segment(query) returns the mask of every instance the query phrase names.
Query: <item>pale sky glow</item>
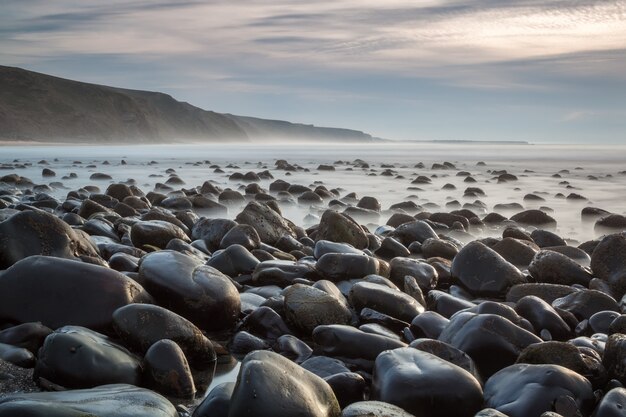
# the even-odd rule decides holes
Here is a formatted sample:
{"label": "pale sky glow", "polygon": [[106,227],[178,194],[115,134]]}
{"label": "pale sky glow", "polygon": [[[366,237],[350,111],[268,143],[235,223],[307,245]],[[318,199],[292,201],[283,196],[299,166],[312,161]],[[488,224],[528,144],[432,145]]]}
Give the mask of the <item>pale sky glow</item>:
{"label": "pale sky glow", "polygon": [[626,143],[626,1],[557,0],[395,1],[344,0],[324,1],[249,0],[245,1],[149,1],[1,0],[0,5],[0,63],[79,80],[132,88],[162,91],[209,110],[364,130],[380,137],[408,139],[528,140],[534,142],[602,142]]}

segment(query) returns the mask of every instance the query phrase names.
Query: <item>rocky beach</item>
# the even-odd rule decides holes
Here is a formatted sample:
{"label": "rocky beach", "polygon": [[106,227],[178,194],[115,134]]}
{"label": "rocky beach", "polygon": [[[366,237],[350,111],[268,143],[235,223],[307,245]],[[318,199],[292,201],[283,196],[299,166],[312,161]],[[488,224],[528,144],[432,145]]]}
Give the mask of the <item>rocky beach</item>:
{"label": "rocky beach", "polygon": [[626,415],[626,206],[622,203],[626,180],[622,156],[576,150],[579,160],[560,149],[504,146],[506,157],[480,145],[416,145],[357,149],[354,144],[315,152],[317,145],[262,148],[228,153],[217,145],[159,148],[128,148],[0,147],[0,416],[201,417],[283,416],[330,417],[558,417],[612,417]]}

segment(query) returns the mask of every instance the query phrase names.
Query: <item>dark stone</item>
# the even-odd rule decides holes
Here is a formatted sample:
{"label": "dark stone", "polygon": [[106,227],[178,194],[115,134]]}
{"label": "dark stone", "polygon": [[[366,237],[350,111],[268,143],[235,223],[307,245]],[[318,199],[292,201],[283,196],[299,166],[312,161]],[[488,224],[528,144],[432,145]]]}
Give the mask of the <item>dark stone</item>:
{"label": "dark stone", "polygon": [[626,409],[626,389],[621,387],[611,389],[602,399],[596,408],[592,416],[593,417],[623,417]]}
{"label": "dark stone", "polygon": [[591,259],[591,268],[595,277],[599,278],[608,283],[616,299],[620,299],[626,292],[626,234],[621,233],[609,235],[602,239],[598,245],[594,249]]}
{"label": "dark stone", "polygon": [[355,402],[364,400],[366,391],[369,387],[364,377],[357,373],[351,372],[347,372],[337,374],[324,378],[335,394],[341,408],[345,407]]}
{"label": "dark stone", "polygon": [[392,237],[396,238],[406,246],[416,241],[421,243],[430,238],[438,239],[438,236],[429,224],[422,220],[417,220],[409,223],[405,223],[397,227],[392,233]]}
{"label": "dark stone", "polygon": [[412,414],[408,413],[401,408],[386,402],[378,401],[362,401],[353,403],[343,409],[341,417],[416,417]]}
{"label": "dark stone", "polygon": [[0,398],[0,417],[26,416],[31,417],[83,417],[87,416],[110,417],[179,417],[176,409],[167,399],[152,391],[134,386],[123,384],[115,384],[89,389],[57,392],[25,393],[6,395]]}
{"label": "dark stone", "polygon": [[38,321],[51,328],[57,328],[68,324],[84,326],[99,331],[111,331],[111,315],[117,308],[135,302],[153,302],[152,297],[138,284],[119,272],[100,266],[64,259],[40,256],[32,256],[17,263],[0,275],[0,322],[26,323]]}
{"label": "dark stone", "polygon": [[474,307],[476,305],[471,302],[454,296],[445,292],[438,290],[430,290],[426,298],[428,310],[436,312],[446,318],[450,318],[451,316],[459,311]]}
{"label": "dark stone", "polygon": [[316,264],[316,269],[326,278],[334,282],[342,280],[355,279],[359,279],[371,274],[377,274],[379,271],[379,259],[365,255],[346,253],[327,253],[320,257]]}
{"label": "dark stone", "polygon": [[343,362],[337,359],[331,358],[324,356],[315,356],[308,359],[301,364],[303,368],[323,378],[338,374],[351,372],[350,371]]}
{"label": "dark stone", "polygon": [[255,335],[267,340],[273,341],[285,334],[290,334],[291,331],[278,313],[274,310],[266,306],[261,306],[249,314],[242,322],[240,328],[241,330],[245,330]]}
{"label": "dark stone", "polygon": [[556,284],[534,283],[527,283],[523,284],[519,284],[514,286],[507,292],[506,301],[515,303],[525,296],[532,295],[540,298],[550,304],[556,299],[563,297],[579,290],[569,286]]}
{"label": "dark stone", "polygon": [[286,334],[279,337],[273,345],[273,350],[285,357],[299,364],[311,357],[313,350],[306,343],[294,336]]}
{"label": "dark stone", "polygon": [[539,416],[544,412],[554,410],[555,404],[560,397],[568,396],[574,399],[577,407],[584,416],[589,415],[595,402],[592,387],[588,380],[569,369],[556,365],[539,365],[515,364],[504,369],[494,375],[486,382],[484,390],[485,406],[494,408],[510,417],[522,417]]}
{"label": "dark stone", "polygon": [[149,348],[144,358],[145,364],[145,370],[144,372],[146,383],[155,390],[165,395],[181,398],[193,398],[196,391],[194,381],[186,358],[180,347],[175,342],[165,339],[157,342]]}
{"label": "dark stone", "polygon": [[161,305],[183,316],[204,330],[222,330],[231,328],[237,320],[240,309],[240,299],[237,289],[228,277],[210,266],[200,265],[201,261],[173,251],[159,251],[145,256],[140,264],[139,275],[141,280],[150,292]]}
{"label": "dark stone", "polygon": [[478,241],[474,241],[465,245],[454,259],[452,263],[451,274],[456,280],[472,294],[478,296],[503,296],[511,286],[525,282],[525,278],[515,266],[508,262],[496,252]]}
{"label": "dark stone", "polygon": [[24,348],[19,347],[3,343],[0,343],[0,360],[8,362],[23,368],[32,368],[35,364],[36,360],[34,354],[30,351]]}
{"label": "dark stone", "polygon": [[316,351],[328,356],[334,357],[340,359],[345,362],[349,362],[356,366],[367,370],[372,368],[373,362],[380,353],[386,350],[407,346],[403,342],[387,337],[375,334],[367,333],[350,326],[338,325],[322,325],[315,328],[313,332],[313,340],[316,346]]}
{"label": "dark stone", "polygon": [[170,240],[175,239],[180,239],[186,242],[190,242],[189,238],[181,228],[169,222],[160,220],[140,221],[132,225],[130,236],[132,242],[135,247],[141,248],[147,245],[162,249],[166,247]]}
{"label": "dark stone", "polygon": [[480,382],[480,377],[474,361],[464,352],[448,344],[441,341],[425,338],[420,338],[411,342],[409,346],[416,349],[432,354],[465,370],[471,374]]}
{"label": "dark stone", "polygon": [[424,241],[421,248],[422,253],[425,258],[439,257],[451,260],[458,254],[459,250],[455,244],[446,240],[440,239],[429,238]]}
{"label": "dark stone", "polygon": [[6,269],[20,260],[32,255],[41,255],[71,259],[77,259],[85,257],[98,257],[97,250],[88,238],[75,232],[68,224],[51,214],[38,210],[26,210],[15,214],[0,223],[0,269]]}
{"label": "dark stone", "polygon": [[555,228],[557,223],[555,219],[550,216],[542,211],[540,210],[533,209],[529,210],[526,210],[513,215],[510,219],[520,224],[527,225],[531,225],[536,227],[540,227],[551,229]]}
{"label": "dark stone", "polygon": [[230,406],[230,400],[235,386],[235,382],[225,382],[214,387],[193,412],[192,417],[228,417]]}
{"label": "dark stone", "polygon": [[[396,405],[416,416],[443,417],[454,415],[460,417],[470,417],[480,410],[483,402],[482,389],[479,382],[468,372],[463,369],[432,354],[411,348],[400,348],[384,352],[377,357],[373,374],[372,389],[372,399],[382,401]],[[449,394],[452,386],[455,394]]]}
{"label": "dark stone", "polygon": [[301,278],[310,279],[320,279],[319,275],[313,265],[284,260],[268,260],[258,264],[252,275],[253,282],[257,285],[276,285],[284,287],[291,285],[295,279]]}
{"label": "dark stone", "polygon": [[385,237],[382,241],[380,247],[375,251],[375,255],[381,258],[388,260],[399,256],[402,257],[407,257],[410,255],[410,251],[401,243],[397,240],[393,238],[389,237]]}
{"label": "dark stone", "polygon": [[141,374],[141,360],[123,347],[117,344],[107,337],[101,334],[79,326],[65,326],[55,331],[47,337],[39,353],[39,357],[35,368],[34,379],[43,378],[55,384],[68,388],[89,388],[101,385],[121,383],[139,385]]}
{"label": "dark stone", "polygon": [[27,349],[34,354],[37,354],[38,350],[42,346],[45,339],[52,331],[51,329],[38,322],[30,322],[11,327],[0,331],[0,343],[3,343],[18,347]]}
{"label": "dark stone", "polygon": [[231,277],[235,277],[242,274],[251,274],[260,262],[258,259],[243,246],[238,244],[234,244],[218,252],[214,253],[212,257],[207,261],[206,265],[214,268],[226,275]]}
{"label": "dark stone", "polygon": [[568,325],[554,309],[550,304],[536,296],[525,296],[517,302],[515,308],[516,312],[525,318],[531,323],[538,335],[542,330],[546,330],[550,333],[551,339],[563,341],[567,340],[573,336],[573,332]]}
{"label": "dark stone", "polygon": [[127,346],[144,355],[151,345],[162,339],[169,339],[175,342],[183,351],[186,357],[194,368],[204,370],[213,367],[217,358],[212,344],[193,323],[173,312],[159,306],[147,304],[130,304],[116,310],[113,314],[113,325],[118,335]]}
{"label": "dark stone", "polygon": [[410,325],[410,330],[416,339],[422,338],[437,339],[449,322],[449,320],[438,313],[431,311],[426,311],[414,318]]}
{"label": "dark stone", "polygon": [[349,297],[351,303],[358,312],[365,307],[376,310],[395,318],[406,322],[410,322],[418,315],[424,311],[424,307],[413,298],[402,292],[382,285],[365,282],[360,282],[352,286]]}
{"label": "dark stone", "polygon": [[361,250],[356,248],[349,244],[345,243],[336,242],[325,240],[319,240],[315,242],[314,251],[314,257],[317,259],[321,258],[324,255],[329,253],[352,254],[358,254],[363,255],[366,253]]}
{"label": "dark stone", "polygon": [[595,290],[580,290],[553,301],[552,306],[573,313],[578,320],[588,319],[594,314],[598,312],[607,310],[612,311],[620,311],[619,306],[613,298],[602,292]]}
{"label": "dark stone", "polygon": [[[208,219],[204,218],[197,222],[192,229],[192,239],[199,239],[203,240],[211,251],[217,250],[221,245],[222,240],[230,230],[237,226],[237,223],[232,220],[226,219]],[[252,227],[247,225],[246,225],[248,227]]]}
{"label": "dark stone", "polygon": [[433,266],[424,261],[411,258],[397,257],[390,261],[390,279],[398,286],[403,287],[405,276],[411,276],[415,278],[421,290],[425,293],[436,287],[438,280],[438,272]]}
{"label": "dark stone", "polygon": [[339,417],[341,412],[338,402],[330,386],[322,379],[276,353],[264,351],[257,351],[249,354],[244,358],[231,399],[229,417],[257,416],[280,417],[299,416],[308,417]]}
{"label": "dark stone", "polygon": [[363,249],[368,247],[369,242],[366,234],[359,224],[350,217],[332,210],[326,210],[323,214],[316,232],[315,241],[328,240],[333,242],[350,244],[357,249]]}
{"label": "dark stone", "polygon": [[531,242],[511,237],[505,237],[491,248],[512,264],[519,268],[527,268],[532,261],[536,254],[538,249],[536,245]]}
{"label": "dark stone", "polygon": [[533,240],[540,248],[544,248],[554,246],[563,246],[567,245],[566,241],[562,238],[554,233],[546,230],[536,229],[531,232],[530,236]]}
{"label": "dark stone", "polygon": [[626,334],[615,333],[608,337],[604,351],[603,364],[606,369],[609,378],[618,380],[621,384],[626,384]]}
{"label": "dark stone", "polygon": [[589,271],[568,257],[560,253],[549,250],[541,250],[535,256],[528,268],[529,272],[538,282],[567,285],[579,284],[585,287],[589,285],[592,275]]}
{"label": "dark stone", "polygon": [[265,204],[254,201],[250,201],[246,206],[242,212],[237,215],[235,220],[240,224],[247,224],[255,228],[262,242],[273,246],[279,238],[286,234],[296,237],[295,232],[283,217]]}
{"label": "dark stone", "polygon": [[462,312],[454,316],[438,338],[467,353],[475,362],[481,375],[486,379],[499,370],[514,363],[523,349],[533,343],[542,342],[537,336],[517,326],[510,321],[500,316],[492,314],[475,314],[467,312]]}
{"label": "dark stone", "polygon": [[307,334],[311,334],[317,325],[338,324],[346,324],[350,323],[352,316],[350,310],[335,297],[322,290],[312,287],[300,284],[296,284],[289,287],[283,292],[284,298],[285,315],[288,322],[292,324],[298,329]]}

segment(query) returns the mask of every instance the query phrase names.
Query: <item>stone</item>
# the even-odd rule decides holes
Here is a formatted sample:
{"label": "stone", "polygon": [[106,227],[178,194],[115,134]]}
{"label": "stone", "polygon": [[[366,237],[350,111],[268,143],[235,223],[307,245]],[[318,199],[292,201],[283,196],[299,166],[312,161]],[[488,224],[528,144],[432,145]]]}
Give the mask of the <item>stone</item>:
{"label": "stone", "polygon": [[432,354],[411,348],[400,348],[383,352],[377,357],[372,379],[372,399],[389,403],[398,406],[417,417],[446,417],[452,415],[463,417],[471,417],[482,408],[483,395],[480,383],[468,372],[463,369]]}
{"label": "stone", "polygon": [[454,259],[451,268],[451,275],[465,288],[472,294],[476,296],[496,297],[505,295],[507,291],[511,286],[522,283],[526,281],[523,275],[515,266],[508,262],[496,252],[478,241],[474,241],[465,245]]}
{"label": "stone", "polygon": [[403,321],[410,322],[417,316],[424,311],[424,307],[420,304],[412,297],[400,291],[382,285],[365,282],[359,282],[352,286],[349,296],[349,300],[352,306],[358,311],[366,307],[377,311]]}
{"label": "stone", "polygon": [[337,399],[330,386],[322,379],[276,353],[264,351],[257,351],[249,354],[243,360],[232,395],[229,412],[229,417],[242,417],[246,416],[265,417],[339,417],[341,412]]}
{"label": "stone", "polygon": [[603,238],[593,251],[591,258],[591,268],[595,277],[599,278],[608,283],[613,293],[614,298],[619,299],[626,293],[626,234],[619,233],[609,235]]}
{"label": "stone", "polygon": [[316,270],[327,279],[336,282],[342,280],[359,279],[372,274],[378,274],[380,262],[376,258],[365,255],[346,253],[328,253],[321,256],[316,263]]}
{"label": "stone", "polygon": [[230,406],[230,400],[235,386],[235,382],[225,382],[214,387],[202,401],[194,411],[191,417],[228,417]]}
{"label": "stone", "polygon": [[153,220],[149,221],[143,221],[135,223],[131,228],[130,237],[134,247],[141,248],[146,245],[153,246],[161,249],[165,248],[172,239],[180,239],[186,242],[190,242],[190,240],[186,233],[179,227],[169,222],[160,220]]}
{"label": "stone", "polygon": [[349,324],[352,318],[352,314],[350,310],[335,297],[322,290],[301,284],[294,284],[286,289],[283,293],[284,297],[284,301],[285,315],[288,322],[298,329],[306,334],[311,334],[318,325],[341,324]]}
{"label": "stone", "polygon": [[421,243],[430,238],[438,239],[438,236],[429,224],[422,220],[417,220],[411,222],[402,224],[395,229],[392,233],[392,237],[396,238],[407,247],[412,243],[417,241]]}
{"label": "stone", "polygon": [[57,392],[23,393],[6,395],[0,398],[0,417],[28,416],[33,417],[78,417],[87,416],[110,417],[179,417],[176,409],[167,399],[152,391],[127,384],[103,385],[97,388]]}
{"label": "stone", "polygon": [[235,220],[240,224],[246,224],[252,226],[257,232],[261,241],[266,244],[273,245],[284,235],[290,235],[296,238],[296,233],[283,217],[265,204],[251,200],[246,206],[243,211],[236,216]]}
{"label": "stone", "polygon": [[318,229],[316,231],[315,241],[324,240],[340,243],[347,243],[357,249],[363,249],[368,247],[369,242],[366,234],[359,224],[350,217],[332,210],[326,210],[321,217]]}
{"label": "stone", "polygon": [[415,416],[405,411],[401,408],[392,404],[380,401],[359,401],[351,404],[342,410],[341,417],[415,417]]}
{"label": "stone", "polygon": [[553,411],[554,403],[562,397],[571,397],[575,402],[582,415],[589,415],[595,402],[591,384],[587,379],[568,369],[557,365],[541,365],[515,364],[503,369],[491,377],[486,383],[484,389],[485,406],[494,408],[510,417],[523,417],[538,416],[547,411]]}
{"label": "stone", "polygon": [[80,326],[65,326],[58,329],[47,337],[40,351],[33,378],[44,378],[52,383],[71,389],[88,388],[115,383],[139,385],[141,374],[141,360],[123,347],[104,335]]}
{"label": "stone", "polygon": [[217,270],[209,266],[201,265],[201,261],[173,251],[166,250],[148,254],[142,260],[139,270],[139,276],[141,280],[160,305],[183,316],[204,330],[222,330],[231,328],[238,319],[240,308],[240,299],[238,290],[229,278]]}
{"label": "stone", "polygon": [[22,323],[39,322],[48,327],[56,329],[65,325],[75,325],[87,327],[94,330],[106,332],[112,332],[111,314],[118,308],[131,303],[152,303],[153,299],[142,286],[133,280],[118,272],[101,266],[65,259],[41,256],[32,256],[18,262],[0,275],[0,322]]}
{"label": "stone", "polygon": [[537,253],[528,267],[529,271],[537,282],[567,285],[577,284],[588,287],[593,275],[588,270],[566,256],[560,253],[549,250],[542,250]]}
{"label": "stone", "polygon": [[0,223],[0,270],[8,268],[20,260],[32,255],[42,255],[76,260],[82,258],[98,258],[97,249],[88,239],[77,233],[65,222],[53,215],[39,210],[26,210],[15,214]]}
{"label": "stone", "polygon": [[614,388],[607,392],[598,405],[591,417],[624,417],[626,406],[626,389],[621,387],[618,388]]}
{"label": "stone", "polygon": [[160,306],[148,304],[130,304],[116,310],[112,315],[113,325],[117,334],[124,344],[143,355],[155,343],[163,339],[172,340],[180,347],[191,364],[196,369],[205,370],[215,366],[216,354],[212,344],[193,323],[181,316]]}
{"label": "stone", "polygon": [[145,368],[144,374],[147,385],[162,394],[178,398],[193,398],[196,392],[194,381],[186,358],[182,350],[173,340],[164,339],[156,342],[148,349],[144,358]]}

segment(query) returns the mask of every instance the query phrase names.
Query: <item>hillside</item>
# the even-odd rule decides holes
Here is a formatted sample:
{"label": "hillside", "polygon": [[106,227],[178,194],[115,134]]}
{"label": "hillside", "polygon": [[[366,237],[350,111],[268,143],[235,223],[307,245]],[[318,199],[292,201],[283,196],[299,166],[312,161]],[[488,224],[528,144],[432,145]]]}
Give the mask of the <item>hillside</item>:
{"label": "hillside", "polygon": [[162,93],[124,89],[69,80],[12,67],[0,66],[0,140],[11,141],[23,140],[45,142],[104,143],[150,143],[270,140],[372,140],[371,136],[358,131],[330,128],[321,128],[309,125],[239,116],[227,115],[201,109]]}

